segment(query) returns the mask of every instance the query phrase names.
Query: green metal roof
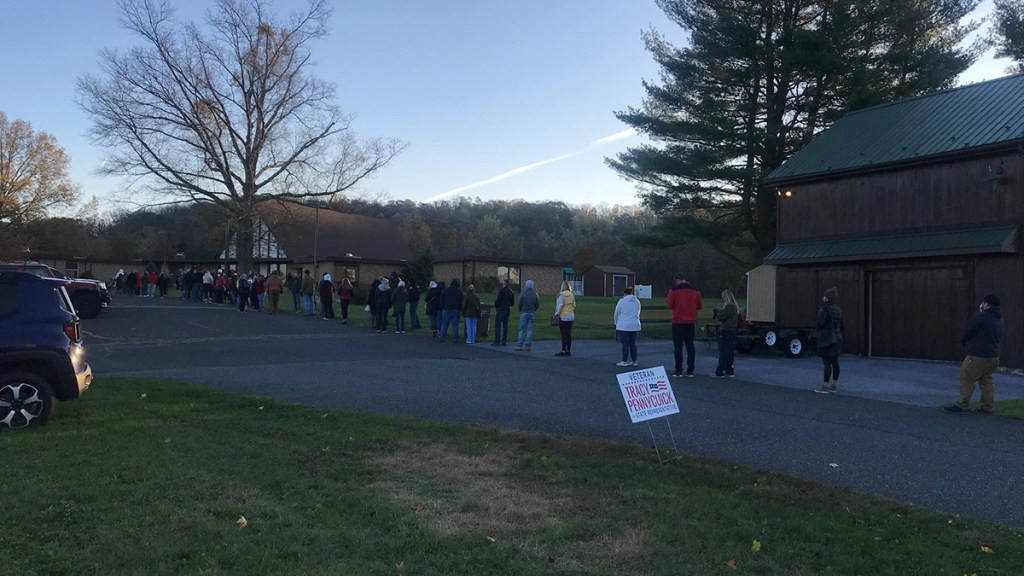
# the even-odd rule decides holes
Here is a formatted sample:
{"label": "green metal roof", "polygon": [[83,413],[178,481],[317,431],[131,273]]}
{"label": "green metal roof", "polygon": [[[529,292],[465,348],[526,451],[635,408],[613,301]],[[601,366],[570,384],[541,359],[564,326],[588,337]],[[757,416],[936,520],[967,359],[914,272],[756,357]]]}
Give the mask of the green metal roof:
{"label": "green metal roof", "polygon": [[576,274],[575,270],[571,267],[566,267],[563,269],[563,273],[567,275],[574,275]]}
{"label": "green metal roof", "polygon": [[780,245],[765,258],[765,263],[776,264],[890,259],[967,254],[1015,252],[1016,225],[1002,227],[887,236],[881,237],[849,239]]}
{"label": "green metal roof", "polygon": [[1024,75],[1018,74],[852,112],[818,135],[805,147],[768,175],[764,182],[770,184],[832,172],[899,163],[975,148],[1019,141],[1024,137]]}

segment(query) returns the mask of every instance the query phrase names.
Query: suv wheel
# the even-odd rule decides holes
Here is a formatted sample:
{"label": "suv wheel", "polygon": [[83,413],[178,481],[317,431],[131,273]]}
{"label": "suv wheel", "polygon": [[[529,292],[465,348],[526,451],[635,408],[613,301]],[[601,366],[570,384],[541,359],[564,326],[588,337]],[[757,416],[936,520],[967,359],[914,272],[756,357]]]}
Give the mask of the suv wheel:
{"label": "suv wheel", "polygon": [[52,413],[53,405],[53,397],[52,388],[46,380],[32,373],[26,372],[15,372],[0,377],[0,428],[20,429],[40,426],[46,423]]}
{"label": "suv wheel", "polygon": [[99,313],[102,306],[99,297],[94,294],[82,294],[76,295],[73,299],[73,304],[79,317],[83,319],[91,319],[96,317]]}

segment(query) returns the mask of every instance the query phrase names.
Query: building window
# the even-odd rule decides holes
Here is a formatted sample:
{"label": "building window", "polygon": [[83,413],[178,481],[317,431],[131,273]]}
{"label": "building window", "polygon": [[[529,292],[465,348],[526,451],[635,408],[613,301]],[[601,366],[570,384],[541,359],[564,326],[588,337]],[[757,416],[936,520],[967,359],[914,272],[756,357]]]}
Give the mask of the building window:
{"label": "building window", "polygon": [[497,267],[497,273],[496,275],[499,280],[508,279],[511,286],[516,287],[520,286],[520,268],[517,266],[507,266],[501,265]]}
{"label": "building window", "polygon": [[70,278],[78,278],[78,262],[72,262],[70,261],[65,263],[65,275]]}
{"label": "building window", "polygon": [[353,285],[358,285],[358,268],[352,267],[345,267],[343,270],[343,276],[349,279],[350,283]]}

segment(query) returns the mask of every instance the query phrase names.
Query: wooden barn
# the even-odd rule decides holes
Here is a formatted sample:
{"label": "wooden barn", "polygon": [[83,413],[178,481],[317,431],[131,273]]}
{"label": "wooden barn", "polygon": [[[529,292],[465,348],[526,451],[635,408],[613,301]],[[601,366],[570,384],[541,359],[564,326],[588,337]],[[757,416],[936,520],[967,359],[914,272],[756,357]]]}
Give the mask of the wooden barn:
{"label": "wooden barn", "polygon": [[621,296],[627,286],[635,286],[636,273],[628,268],[616,266],[595,265],[587,269],[583,274],[583,295],[588,296]]}
{"label": "wooden barn", "polygon": [[844,352],[871,356],[948,360],[962,359],[959,333],[983,296],[991,292],[1001,297],[1006,325],[1002,358],[1003,366],[1024,367],[1024,262],[1019,239],[1024,209],[1024,75],[1015,75],[849,113],[768,176],[764,183],[779,193],[777,247],[765,258],[765,264],[776,266],[776,321],[790,325],[812,325],[825,288],[838,286],[840,304],[847,314]]}

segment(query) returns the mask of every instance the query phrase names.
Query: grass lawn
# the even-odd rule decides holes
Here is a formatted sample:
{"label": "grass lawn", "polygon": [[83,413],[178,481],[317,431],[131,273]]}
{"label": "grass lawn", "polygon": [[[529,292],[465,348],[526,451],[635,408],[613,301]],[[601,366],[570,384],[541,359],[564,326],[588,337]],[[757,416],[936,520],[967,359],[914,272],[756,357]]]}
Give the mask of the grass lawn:
{"label": "grass lawn", "polygon": [[687,457],[661,465],[648,448],[352,413],[314,409],[176,383],[104,377],[80,400],[59,406],[54,421],[38,432],[0,434],[5,464],[0,487],[5,496],[0,541],[0,574],[34,574],[503,575],[680,575],[729,574],[784,575],[945,575],[1024,574],[1024,536],[1009,529],[976,520],[954,517],[727,464]]}

